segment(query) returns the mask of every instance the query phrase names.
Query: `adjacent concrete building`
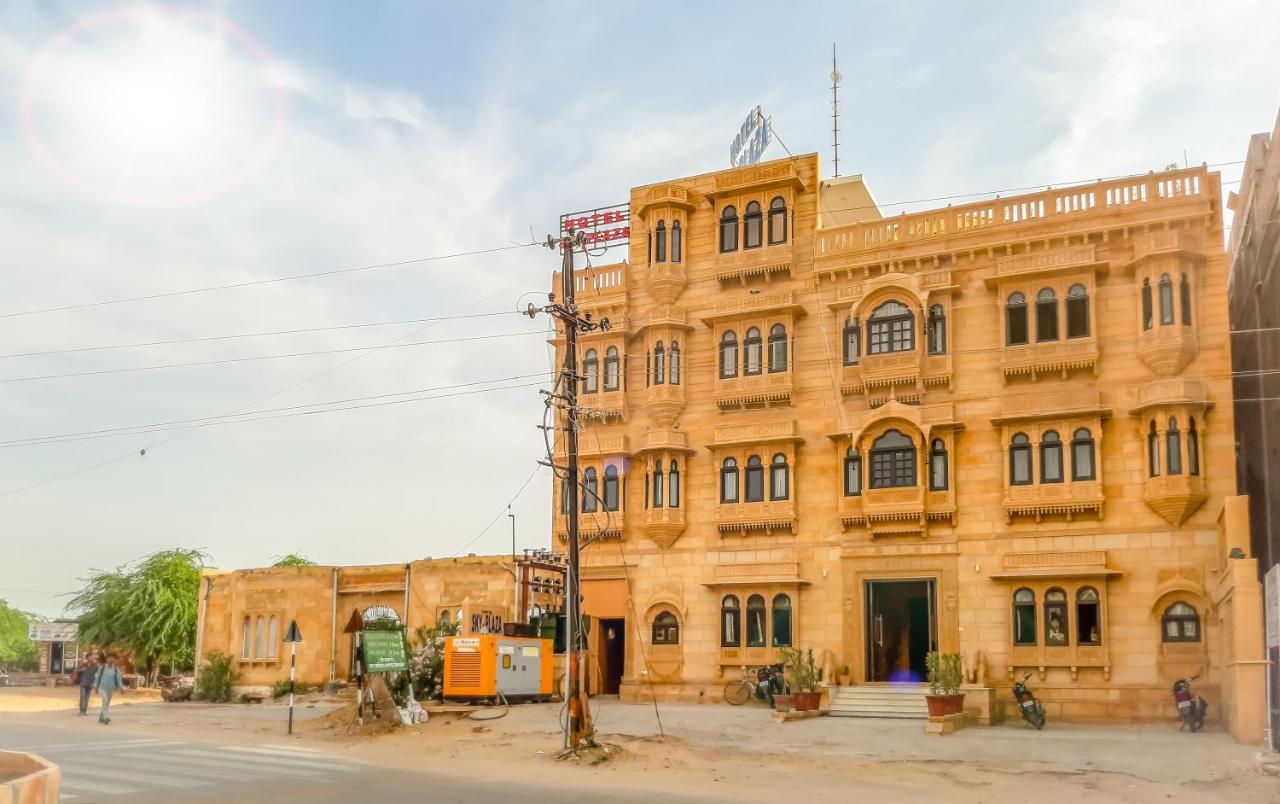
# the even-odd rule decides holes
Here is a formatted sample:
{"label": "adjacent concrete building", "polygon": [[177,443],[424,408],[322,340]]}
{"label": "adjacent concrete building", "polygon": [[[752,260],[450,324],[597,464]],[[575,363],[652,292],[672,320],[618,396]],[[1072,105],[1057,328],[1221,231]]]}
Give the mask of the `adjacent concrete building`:
{"label": "adjacent concrete building", "polygon": [[883,218],[860,176],[822,182],[816,154],[637,187],[631,192],[629,259],[577,275],[578,305],[614,324],[580,338],[583,461],[579,489],[555,483],[552,530],[563,549],[569,505],[583,510],[585,611],[601,622],[590,638],[605,671],[601,688],[644,699],[720,700],[724,683],[792,646],[815,647],[859,684],[920,680],[930,649],[963,652],[972,679],[999,709],[1012,678],[1027,671],[1053,717],[1080,720],[1169,719],[1171,681],[1201,672],[1200,688],[1240,739],[1260,740],[1262,723],[1248,714],[1262,695],[1259,589],[1242,498],[1236,498],[1231,361],[1219,175],[1201,166]]}

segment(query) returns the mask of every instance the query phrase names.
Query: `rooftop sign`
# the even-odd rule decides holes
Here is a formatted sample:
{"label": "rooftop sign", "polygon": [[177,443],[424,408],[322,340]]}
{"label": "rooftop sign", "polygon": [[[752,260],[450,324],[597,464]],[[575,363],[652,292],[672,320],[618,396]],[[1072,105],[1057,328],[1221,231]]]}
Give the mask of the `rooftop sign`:
{"label": "rooftop sign", "polygon": [[620,244],[629,240],[630,223],[629,204],[625,203],[616,205],[583,211],[564,214],[560,216],[560,231],[563,236],[571,230],[584,233],[587,247],[608,247]]}
{"label": "rooftop sign", "polygon": [[736,168],[750,166],[757,163],[771,142],[771,119],[764,116],[761,108],[758,104],[749,113],[743,123],[729,150],[731,166]]}

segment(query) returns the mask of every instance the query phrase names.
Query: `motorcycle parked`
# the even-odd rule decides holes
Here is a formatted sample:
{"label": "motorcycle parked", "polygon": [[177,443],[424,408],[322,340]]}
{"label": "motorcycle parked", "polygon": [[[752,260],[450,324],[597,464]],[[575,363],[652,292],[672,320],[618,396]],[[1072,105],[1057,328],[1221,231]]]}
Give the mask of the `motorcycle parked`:
{"label": "motorcycle parked", "polygon": [[758,700],[765,701],[772,707],[774,694],[789,694],[789,688],[785,679],[785,670],[783,664],[775,664],[760,668],[757,672],[757,684],[755,695]]}
{"label": "motorcycle parked", "polygon": [[1182,724],[1179,731],[1189,726],[1192,732],[1200,731],[1203,727],[1208,705],[1204,698],[1194,693],[1190,683],[1200,677],[1198,673],[1190,679],[1180,679],[1173,684],[1172,692]]}
{"label": "motorcycle parked", "polygon": [[1022,717],[1028,724],[1039,730],[1045,725],[1046,718],[1044,708],[1025,683],[1032,673],[1028,672],[1023,678],[1014,684],[1013,693]]}

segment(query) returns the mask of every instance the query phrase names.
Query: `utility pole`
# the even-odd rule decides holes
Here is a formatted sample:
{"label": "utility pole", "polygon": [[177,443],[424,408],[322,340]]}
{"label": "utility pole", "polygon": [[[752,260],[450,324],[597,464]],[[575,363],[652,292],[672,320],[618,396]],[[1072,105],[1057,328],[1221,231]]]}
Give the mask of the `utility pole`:
{"label": "utility pole", "polygon": [[[540,310],[562,321],[565,335],[565,349],[559,394],[549,393],[548,404],[561,403],[565,413],[564,435],[566,448],[566,463],[563,474],[564,487],[572,490],[566,516],[568,555],[565,602],[567,641],[567,714],[563,748],[572,751],[578,749],[583,742],[592,743],[594,734],[584,680],[584,668],[579,549],[580,537],[579,516],[581,495],[578,477],[578,427],[577,390],[578,386],[577,339],[579,333],[599,329],[608,331],[610,325],[607,317],[593,324],[590,313],[580,317],[576,304],[576,279],[574,271],[574,250],[584,246],[585,238],[570,228],[562,237],[548,237],[547,246],[562,251],[562,268],[560,301],[552,293],[548,305]],[[528,314],[532,317],[539,311],[530,304]]]}
{"label": "utility pole", "polygon": [[838,90],[842,77],[836,66],[836,46],[833,42],[833,56],[832,71],[830,75],[832,83],[832,116],[833,138],[833,157],[834,177],[840,177],[839,158],[839,130],[838,125],[839,111]]}

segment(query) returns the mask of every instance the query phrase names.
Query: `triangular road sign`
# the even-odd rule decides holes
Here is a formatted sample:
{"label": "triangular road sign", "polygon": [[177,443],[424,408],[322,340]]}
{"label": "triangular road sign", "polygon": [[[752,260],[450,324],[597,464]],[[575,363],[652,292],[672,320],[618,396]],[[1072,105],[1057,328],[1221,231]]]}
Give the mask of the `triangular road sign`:
{"label": "triangular road sign", "polygon": [[296,620],[291,620],[289,627],[283,639],[284,643],[295,643],[302,642],[303,639],[297,624]]}

